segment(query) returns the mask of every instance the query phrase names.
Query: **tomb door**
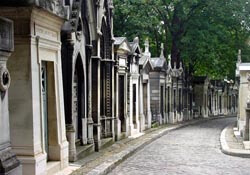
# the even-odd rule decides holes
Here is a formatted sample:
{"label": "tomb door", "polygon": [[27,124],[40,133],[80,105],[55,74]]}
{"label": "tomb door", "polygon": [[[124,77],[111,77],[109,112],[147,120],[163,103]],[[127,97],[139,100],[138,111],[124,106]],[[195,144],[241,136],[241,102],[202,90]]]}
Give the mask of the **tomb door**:
{"label": "tomb door", "polygon": [[133,123],[136,128],[136,84],[133,84]]}
{"label": "tomb door", "polygon": [[164,112],[164,100],[163,102],[164,98],[163,86],[161,86],[160,95],[161,95],[160,98],[160,112],[163,118],[164,114],[163,115]]}
{"label": "tomb door", "polygon": [[125,132],[126,131],[125,120],[125,113],[124,115],[125,109],[125,100],[124,96],[125,98],[124,83],[124,76],[119,76],[119,103],[118,101],[119,105],[119,111],[118,109],[119,114],[119,118],[121,122],[121,132]]}
{"label": "tomb door", "polygon": [[143,109],[144,115],[146,119],[145,121],[147,124],[148,120],[148,116],[147,111],[148,105],[147,101],[148,103],[148,92],[147,94],[148,87],[147,89],[148,84],[147,83],[143,83]]}

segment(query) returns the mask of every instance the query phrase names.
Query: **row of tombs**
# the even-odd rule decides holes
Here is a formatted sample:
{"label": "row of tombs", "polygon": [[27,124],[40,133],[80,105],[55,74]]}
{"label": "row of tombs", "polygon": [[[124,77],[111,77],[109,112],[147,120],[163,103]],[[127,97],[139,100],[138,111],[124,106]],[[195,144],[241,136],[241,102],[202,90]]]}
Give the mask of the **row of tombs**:
{"label": "row of tombs", "polygon": [[117,141],[127,137],[137,137],[154,125],[182,122],[193,118],[233,114],[237,112],[237,85],[229,81],[211,80],[206,77],[189,77],[181,63],[164,57],[163,45],[160,57],[152,58],[149,49],[149,42],[145,40],[145,48],[142,52],[137,36],[131,43],[124,37],[113,37],[113,5],[112,0],[57,0],[53,1],[41,0],[6,0],[0,2],[0,55],[0,174],[53,174],[62,170],[68,166],[70,162],[76,161]]}

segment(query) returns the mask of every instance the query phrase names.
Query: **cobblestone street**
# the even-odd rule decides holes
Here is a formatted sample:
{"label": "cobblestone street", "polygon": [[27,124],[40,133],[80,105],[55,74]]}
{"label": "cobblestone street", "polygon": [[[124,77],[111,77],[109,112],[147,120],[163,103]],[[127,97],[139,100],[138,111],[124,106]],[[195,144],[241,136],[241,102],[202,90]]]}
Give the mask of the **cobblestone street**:
{"label": "cobblestone street", "polygon": [[222,153],[220,149],[220,142],[219,140],[222,129],[228,125],[235,122],[237,118],[223,118],[199,123],[173,131],[150,144],[140,151],[128,159],[113,170],[109,175],[119,175],[123,174],[125,175],[134,174],[138,175],[153,174],[190,174],[194,175],[207,174],[212,175],[219,174],[223,175],[228,174],[249,174],[250,170],[249,163],[250,165],[250,159],[229,156]]}

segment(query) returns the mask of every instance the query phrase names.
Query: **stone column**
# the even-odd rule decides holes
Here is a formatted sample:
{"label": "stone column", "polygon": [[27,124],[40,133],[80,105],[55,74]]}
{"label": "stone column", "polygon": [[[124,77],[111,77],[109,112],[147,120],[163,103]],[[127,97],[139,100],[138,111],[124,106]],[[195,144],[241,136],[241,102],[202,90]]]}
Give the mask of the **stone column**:
{"label": "stone column", "polygon": [[8,93],[8,89],[10,84],[11,78],[10,80],[10,75],[6,66],[7,61],[10,56],[12,51],[14,50],[13,27],[13,22],[5,18],[0,17],[0,97],[1,95],[0,102],[0,174],[3,175],[18,175],[22,174],[20,163],[16,156],[12,151],[10,143],[10,133],[9,120]]}
{"label": "stone column", "polygon": [[88,119],[87,123],[88,131],[88,137],[87,135],[88,139],[86,140],[88,140],[88,144],[92,144],[94,143],[93,134],[93,122],[94,124],[92,117],[92,107],[91,109],[92,103],[92,60],[91,57],[89,62],[88,69],[88,91],[89,89],[88,96]]}
{"label": "stone column", "polygon": [[112,78],[112,85],[111,83],[112,89],[112,107],[111,105],[112,109],[112,119],[111,123],[112,131],[111,130],[112,134],[113,141],[115,141],[115,125],[114,127],[115,123],[115,120],[117,116],[116,117],[115,110],[115,97],[116,99],[115,92],[115,81],[114,81],[116,77],[115,73],[114,62],[112,62],[112,76],[111,74]]}
{"label": "stone column", "polygon": [[139,118],[140,128],[140,132],[143,132],[145,129],[145,123],[144,108],[143,103],[144,99],[143,94],[143,79],[142,75],[140,76],[139,77]]}
{"label": "stone column", "polygon": [[152,118],[151,107],[150,102],[151,102],[150,87],[150,80],[149,78],[147,85],[147,92],[148,96],[147,101],[147,116],[148,114],[147,118],[148,122],[147,120],[148,124],[148,127],[147,125],[148,129],[151,128],[152,124]]}
{"label": "stone column", "polygon": [[115,140],[120,140],[121,128],[121,123],[119,117],[119,96],[118,94],[122,92],[119,92],[119,74],[117,69],[115,77],[116,79],[116,89],[115,96],[116,104],[115,109],[116,107],[115,120]]}

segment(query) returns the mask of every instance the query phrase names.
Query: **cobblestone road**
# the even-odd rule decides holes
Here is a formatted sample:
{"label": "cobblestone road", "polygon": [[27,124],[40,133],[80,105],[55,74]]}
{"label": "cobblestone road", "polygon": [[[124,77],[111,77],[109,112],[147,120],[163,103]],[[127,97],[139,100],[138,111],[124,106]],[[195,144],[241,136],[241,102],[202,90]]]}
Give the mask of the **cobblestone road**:
{"label": "cobblestone road", "polygon": [[250,175],[250,159],[229,156],[222,153],[220,149],[220,142],[219,140],[222,129],[228,125],[235,122],[236,118],[224,118],[222,119],[212,120],[190,126],[177,130],[171,132],[150,144],[140,151],[128,159],[113,170],[109,175],[139,175],[168,174],[172,175],[176,174],[191,175],[238,175],[243,174]]}

